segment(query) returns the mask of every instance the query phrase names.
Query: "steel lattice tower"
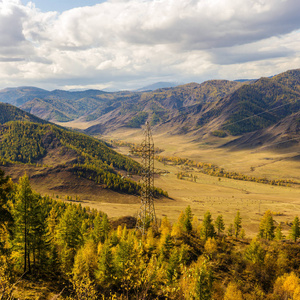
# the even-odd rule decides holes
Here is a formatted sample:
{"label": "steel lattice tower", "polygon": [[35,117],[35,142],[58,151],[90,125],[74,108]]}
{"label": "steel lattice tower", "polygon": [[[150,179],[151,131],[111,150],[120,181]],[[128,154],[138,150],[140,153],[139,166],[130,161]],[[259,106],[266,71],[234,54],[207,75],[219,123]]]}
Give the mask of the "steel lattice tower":
{"label": "steel lattice tower", "polygon": [[152,225],[156,226],[156,217],[153,197],[154,199],[154,145],[150,127],[149,122],[147,122],[144,134],[144,139],[138,152],[140,152],[142,159],[142,164],[143,168],[142,175],[141,205],[140,210],[138,216],[137,224],[137,228],[141,230],[142,234]]}

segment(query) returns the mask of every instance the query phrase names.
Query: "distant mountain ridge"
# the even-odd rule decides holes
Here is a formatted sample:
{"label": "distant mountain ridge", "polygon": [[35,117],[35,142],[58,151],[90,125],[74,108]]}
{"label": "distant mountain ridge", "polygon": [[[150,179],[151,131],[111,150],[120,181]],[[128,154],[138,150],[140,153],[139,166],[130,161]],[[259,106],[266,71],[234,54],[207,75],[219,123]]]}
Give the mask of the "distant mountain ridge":
{"label": "distant mountain ridge", "polygon": [[[161,88],[151,91],[131,92],[127,91],[111,93],[95,90],[77,92],[55,91],[49,92],[45,97],[44,92],[39,89],[30,92],[30,88],[21,88],[15,91],[14,99],[12,90],[7,90],[8,96],[15,102],[22,103],[21,108],[44,119],[54,122],[67,122],[72,120],[87,123],[86,132],[90,134],[108,133],[122,127],[139,128],[148,120],[155,131],[173,134],[189,134],[199,139],[209,135],[216,131],[222,131],[221,135],[230,135],[237,136],[263,129],[273,125],[292,114],[299,112],[300,106],[300,69],[295,69],[270,77],[247,81],[210,80],[200,84],[192,83],[181,85],[175,87]],[[5,98],[6,91],[1,91],[0,99]],[[36,97],[39,92],[42,97]]]}
{"label": "distant mountain ridge", "polygon": [[179,86],[172,88],[162,88],[146,92],[130,92],[126,91],[110,93],[98,90],[91,90],[75,92],[56,90],[50,92],[48,91],[31,87],[23,87],[12,89],[5,89],[0,92],[0,101],[9,103],[18,106],[26,111],[31,113],[46,120],[54,122],[66,122],[80,118],[84,121],[93,121],[99,119],[100,123],[108,123],[111,114],[114,118],[117,116],[122,118],[116,123],[124,127],[137,111],[148,111],[152,117],[155,112],[154,121],[155,124],[160,121],[165,121],[170,116],[179,113],[176,111],[182,107],[197,103],[210,101],[213,99],[218,99],[241,85],[240,83],[222,80],[218,81],[209,81],[201,84],[193,83]]}
{"label": "distant mountain ridge", "polygon": [[180,84],[173,82],[157,82],[143,87],[136,90],[137,91],[151,91],[162,88],[168,88],[175,87],[179,85],[181,85]]}

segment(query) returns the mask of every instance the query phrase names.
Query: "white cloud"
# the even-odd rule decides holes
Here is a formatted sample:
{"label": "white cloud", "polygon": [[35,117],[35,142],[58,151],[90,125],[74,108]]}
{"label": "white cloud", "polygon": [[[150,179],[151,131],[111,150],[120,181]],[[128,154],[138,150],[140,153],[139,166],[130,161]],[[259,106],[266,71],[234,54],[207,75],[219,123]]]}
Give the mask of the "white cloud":
{"label": "white cloud", "polygon": [[265,75],[266,69],[261,69],[266,63],[271,74],[291,68],[297,68],[299,61],[300,35],[299,0],[180,0],[131,0],[109,1],[90,7],[81,7],[60,13],[54,12],[42,13],[32,2],[25,6],[16,0],[0,0],[0,75],[2,86],[28,84],[51,88],[74,86],[96,86],[136,87],[137,82],[154,78],[185,82],[224,77],[230,79]]}

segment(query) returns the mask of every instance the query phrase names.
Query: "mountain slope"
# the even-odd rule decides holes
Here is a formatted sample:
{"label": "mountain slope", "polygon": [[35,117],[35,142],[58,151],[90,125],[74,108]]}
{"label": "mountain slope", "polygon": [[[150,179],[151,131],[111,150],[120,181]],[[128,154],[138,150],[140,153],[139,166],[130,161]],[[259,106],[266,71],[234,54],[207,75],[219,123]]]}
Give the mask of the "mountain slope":
{"label": "mountain slope", "polygon": [[262,78],[250,85],[241,87],[238,91],[234,92],[228,100],[223,102],[222,111],[229,116],[224,124],[224,128],[234,135],[242,134],[243,133],[265,128],[275,123],[289,115],[300,110],[300,91],[297,85],[285,85],[282,78],[290,78],[295,82],[300,82],[300,70],[296,71],[286,72],[285,75],[277,76],[270,79],[268,78]]}
{"label": "mountain slope", "polygon": [[[300,69],[288,71],[271,78],[262,78],[251,83],[242,86],[226,96],[216,101],[210,103],[198,104],[192,106],[188,106],[181,110],[179,114],[159,126],[157,130],[166,131],[173,133],[190,133],[200,138],[207,134],[216,130],[222,130],[232,135],[239,135],[268,127],[293,113],[297,113],[300,109],[300,94],[299,90],[300,76]],[[187,130],[182,131],[182,128]]]}
{"label": "mountain slope", "polygon": [[49,93],[46,97],[40,98],[35,98],[23,104],[21,108],[28,112],[32,113],[38,116],[54,122],[65,122],[83,117],[85,121],[89,121],[94,120],[106,113],[122,106],[123,103],[127,101],[134,102],[139,97],[139,93],[123,92],[110,93],[101,91],[97,91],[91,90],[92,91],[77,92],[55,91]]}
{"label": "mountain slope", "polygon": [[87,129],[86,132],[91,134],[107,132],[120,127],[134,127],[138,128],[148,120],[152,126],[164,123],[181,115],[188,107],[192,107],[196,104],[203,105],[210,105],[208,104],[219,100],[226,95],[234,91],[244,84],[240,83],[223,80],[213,80],[202,83],[203,84],[192,83],[172,88],[166,88],[160,89],[150,92],[141,93],[139,98],[137,98],[133,101],[127,101],[122,103],[122,106],[115,109],[99,117],[96,121],[98,124]]}
{"label": "mountain slope", "polygon": [[271,149],[282,149],[294,147],[299,147],[300,143],[300,112],[296,113],[288,116],[281,120],[275,124],[264,129],[259,130],[254,132],[247,133],[240,137],[230,142],[222,146],[224,147],[228,147],[234,150],[247,149],[251,149],[261,147]]}
{"label": "mountain slope", "polygon": [[8,88],[1,90],[0,91],[0,102],[8,103],[17,106],[19,106],[37,97],[45,97],[49,92],[45,90],[34,87],[19,87],[17,88]]}
{"label": "mountain slope", "polygon": [[[50,124],[42,124],[29,122],[15,121],[11,121],[0,125],[0,164],[7,174],[16,180],[26,172],[37,185],[35,187],[39,192],[48,193],[55,192],[60,194],[70,192],[80,194],[85,190],[84,197],[100,198],[94,194],[96,190],[101,194],[106,193],[110,190],[116,192],[135,195],[139,193],[140,187],[137,183],[123,176],[128,173],[137,174],[141,171],[140,165],[136,162],[119,154],[100,141],[80,133],[69,131]],[[3,119],[4,110],[0,110],[0,115]],[[156,190],[157,194],[162,193],[162,190]],[[87,196],[85,193],[91,193]]]}
{"label": "mountain slope", "polygon": [[47,122],[37,117],[36,116],[26,112],[12,105],[3,103],[0,103],[0,124],[3,124],[10,121],[26,121],[39,123],[43,124],[47,123]]}

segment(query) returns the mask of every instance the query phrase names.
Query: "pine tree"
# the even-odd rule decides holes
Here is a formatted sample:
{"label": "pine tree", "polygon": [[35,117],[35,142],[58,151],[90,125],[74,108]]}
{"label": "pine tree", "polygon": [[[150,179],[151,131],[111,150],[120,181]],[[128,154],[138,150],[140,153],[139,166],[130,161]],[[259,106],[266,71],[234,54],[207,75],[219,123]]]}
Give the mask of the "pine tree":
{"label": "pine tree", "polygon": [[235,218],[234,221],[234,229],[235,237],[237,238],[239,234],[242,227],[241,222],[242,224],[242,220],[240,216],[240,212],[238,210]]}
{"label": "pine tree", "polygon": [[56,228],[58,224],[58,215],[55,208],[53,206],[50,212],[48,217],[47,218],[47,222],[48,230],[52,238],[54,238],[56,234]]}
{"label": "pine tree", "polygon": [[170,222],[166,216],[162,219],[160,228],[159,230],[161,234],[162,235],[166,235],[171,233],[172,227],[172,226]]}
{"label": "pine tree", "polygon": [[170,234],[166,234],[166,235],[161,236],[160,243],[160,255],[161,255],[163,259],[169,259],[171,251],[174,245],[172,238]]}
{"label": "pine tree", "polygon": [[47,224],[46,219],[47,221],[47,212],[46,208],[41,204],[43,204],[42,197],[38,194],[34,192],[33,194],[34,200],[34,206],[32,210],[32,219],[31,223],[32,227],[31,236],[32,243],[31,244],[31,249],[33,257],[33,264],[36,270],[40,271],[46,265],[48,258],[48,253],[50,249],[50,235],[48,231]]}
{"label": "pine tree", "polygon": [[212,218],[210,213],[211,212],[207,211],[204,216],[204,217],[201,229],[201,234],[204,238],[206,241],[208,237],[213,237],[215,236],[215,232],[214,227],[212,222]]}
{"label": "pine tree", "polygon": [[94,272],[96,268],[97,264],[97,257],[96,246],[93,240],[91,239],[90,239],[78,250],[74,259],[74,264],[72,272],[73,274],[73,279],[76,280],[80,280],[86,277],[91,278],[89,279],[94,279]]}
{"label": "pine tree", "polygon": [[57,234],[58,242],[61,244],[65,244],[67,247],[75,252],[80,245],[82,244],[82,240],[81,227],[82,221],[79,215],[75,206],[71,205],[69,205],[62,216],[61,217],[58,227]]}
{"label": "pine tree", "polygon": [[191,233],[192,229],[193,229],[192,226],[193,215],[191,209],[191,208],[189,205],[185,210],[185,216],[183,226],[184,224],[184,229],[187,233]]}
{"label": "pine tree", "polygon": [[275,229],[274,222],[271,212],[269,210],[267,211],[266,211],[261,221],[259,226],[259,230],[258,237],[260,238],[264,238],[269,240],[273,240],[275,235],[274,233]]}
{"label": "pine tree", "polygon": [[110,225],[107,214],[103,214],[101,222],[101,231],[102,233],[101,238],[101,242],[104,243],[104,242],[107,238],[110,230]]}
{"label": "pine tree", "polygon": [[296,216],[293,222],[290,232],[290,237],[294,240],[292,241],[296,242],[298,237],[300,237],[300,225],[298,216]]}
{"label": "pine tree", "polygon": [[221,215],[219,215],[216,220],[215,222],[215,226],[217,230],[218,235],[220,235],[225,229],[225,225],[223,220],[223,216]]}
{"label": "pine tree", "polygon": [[31,270],[30,251],[30,241],[31,221],[32,204],[33,200],[33,194],[30,186],[28,177],[25,175],[24,177],[20,178],[15,197],[15,202],[13,210],[14,216],[16,222],[15,231],[15,237],[14,241],[16,248],[23,252],[24,273]]}
{"label": "pine tree", "polygon": [[114,263],[113,256],[109,241],[105,241],[105,242],[101,247],[99,253],[98,264],[98,268],[96,272],[96,277],[100,285],[102,285],[106,287],[108,287],[113,283],[114,279],[113,279],[115,275],[116,271]]}
{"label": "pine tree", "polygon": [[212,298],[212,290],[213,290],[212,286],[213,282],[213,278],[211,270],[207,267],[206,263],[203,263],[201,267],[196,270],[195,294],[195,299],[200,300],[211,300]]}
{"label": "pine tree", "polygon": [[32,191],[28,176],[25,175],[19,179],[15,195],[15,202],[13,206],[13,212],[15,220],[15,238],[13,242],[16,250],[23,253],[24,272],[28,271],[30,272],[33,266],[37,268],[45,263],[49,244],[46,221],[46,209],[41,205],[42,197]]}
{"label": "pine tree", "polygon": [[166,270],[167,277],[169,282],[170,283],[174,282],[179,276],[179,272],[180,258],[179,251],[177,248],[173,248],[172,252],[171,252],[170,256]]}
{"label": "pine tree", "polygon": [[81,233],[82,220],[78,213],[77,208],[73,205],[68,205],[65,211],[61,217],[59,223],[57,227],[57,233],[56,238],[57,242],[60,247],[60,254],[62,265],[62,270],[67,273],[71,271],[74,261],[74,259],[77,249],[82,245],[83,241],[82,232]]}
{"label": "pine tree", "polygon": [[257,263],[262,264],[264,261],[265,255],[265,251],[262,247],[260,243],[255,239],[253,239],[250,244],[245,251],[245,258],[248,260],[254,262],[252,263]]}

